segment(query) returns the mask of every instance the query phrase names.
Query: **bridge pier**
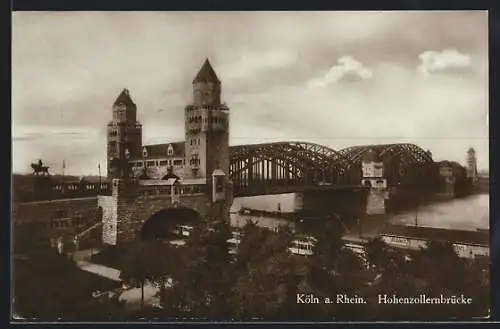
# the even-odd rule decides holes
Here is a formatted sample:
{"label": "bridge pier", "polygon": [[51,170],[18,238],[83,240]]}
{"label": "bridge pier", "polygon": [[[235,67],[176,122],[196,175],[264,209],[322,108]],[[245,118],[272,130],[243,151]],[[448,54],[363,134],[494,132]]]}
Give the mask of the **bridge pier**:
{"label": "bridge pier", "polygon": [[361,217],[367,213],[367,193],[366,189],[358,188],[353,189],[323,190],[313,190],[296,193],[296,197],[295,199],[296,205],[295,209],[298,211],[302,211],[307,213],[330,214],[336,214],[346,218],[357,218]]}
{"label": "bridge pier", "polygon": [[368,192],[367,196],[366,213],[367,215],[384,214],[386,213],[386,209],[385,202],[388,197],[388,192],[384,190],[379,190],[373,189]]}

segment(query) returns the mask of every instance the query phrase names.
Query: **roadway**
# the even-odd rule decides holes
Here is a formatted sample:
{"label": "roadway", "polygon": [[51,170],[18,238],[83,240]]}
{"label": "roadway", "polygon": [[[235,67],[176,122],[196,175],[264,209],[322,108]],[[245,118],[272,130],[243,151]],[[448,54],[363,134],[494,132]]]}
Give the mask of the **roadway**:
{"label": "roadway", "polygon": [[[100,264],[92,263],[90,260],[92,255],[96,254],[100,251],[96,249],[77,250],[73,255],[73,258],[77,266],[82,270],[108,279],[117,282],[123,282],[120,278],[120,270],[105,266]],[[124,300],[128,308],[139,308],[141,299],[141,289],[134,287],[132,288],[124,286],[122,288],[115,292],[119,294],[119,300]],[[159,289],[147,282],[144,287],[144,303],[151,305],[159,305],[159,298],[155,296]]]}
{"label": "roadway", "polygon": [[243,197],[263,195],[285,194],[290,193],[298,193],[308,191],[337,191],[341,190],[360,191],[368,190],[368,187],[361,185],[251,185],[253,186],[244,187],[234,186],[233,191],[234,197]]}

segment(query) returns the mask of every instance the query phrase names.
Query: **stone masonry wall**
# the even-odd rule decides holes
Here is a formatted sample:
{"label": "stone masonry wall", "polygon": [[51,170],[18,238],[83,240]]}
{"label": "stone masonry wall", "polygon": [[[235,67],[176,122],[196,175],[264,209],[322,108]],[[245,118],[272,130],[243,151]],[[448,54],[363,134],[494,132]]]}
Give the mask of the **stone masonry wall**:
{"label": "stone masonry wall", "polygon": [[43,222],[48,222],[55,218],[58,212],[65,212],[69,218],[80,216],[87,218],[92,221],[95,217],[98,208],[97,197],[88,197],[90,198],[67,199],[34,202],[18,203],[14,202],[12,205],[12,220],[14,225],[21,225],[26,223]]}
{"label": "stone masonry wall", "polygon": [[112,196],[98,196],[98,202],[99,206],[103,208],[103,216],[102,220],[103,224],[102,229],[102,239],[104,243],[112,245],[116,244],[117,229],[117,215],[116,198]]}

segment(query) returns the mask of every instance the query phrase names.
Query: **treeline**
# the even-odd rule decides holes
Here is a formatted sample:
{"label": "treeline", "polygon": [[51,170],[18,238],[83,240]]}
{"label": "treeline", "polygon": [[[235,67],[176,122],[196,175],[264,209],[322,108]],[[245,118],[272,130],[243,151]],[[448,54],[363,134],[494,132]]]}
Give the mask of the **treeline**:
{"label": "treeline", "polygon": [[[118,258],[122,279],[128,284],[143,287],[148,282],[158,287],[161,307],[144,305],[137,311],[128,310],[116,300],[102,300],[91,304],[88,289],[80,289],[69,271],[65,277],[59,268],[56,283],[46,284],[40,281],[53,280],[53,276],[45,272],[40,276],[33,270],[30,275],[37,276],[38,284],[16,284],[16,304],[19,314],[33,314],[43,318],[35,306],[27,307],[23,303],[34,304],[28,289],[33,289],[32,296],[45,296],[45,301],[38,304],[44,318],[57,315],[82,320],[111,320],[115,321],[139,319],[156,320],[256,320],[279,321],[366,320],[451,320],[487,316],[489,308],[489,274],[487,262],[459,258],[450,245],[432,242],[424,250],[408,255],[400,250],[392,249],[380,240],[373,240],[367,245],[365,259],[343,246],[337,223],[330,220],[319,236],[312,257],[292,256],[287,249],[293,237],[292,232],[285,230],[276,233],[249,223],[244,227],[237,254],[231,254],[227,240],[231,235],[230,228],[224,223],[198,225],[183,247],[177,248],[160,240],[141,240],[128,247],[127,253]],[[378,303],[378,295],[417,297],[422,294],[431,297],[464,295],[472,300],[471,305],[390,305]],[[297,294],[312,294],[322,301],[327,297],[335,301],[337,294],[363,298],[367,304],[341,304],[333,303],[303,304],[297,302]],[[57,305],[64,307],[58,314],[56,306],[47,309],[47,305]],[[52,287],[50,293],[41,293],[48,287]],[[50,271],[51,264],[47,263],[45,270]],[[18,280],[30,280],[28,275]],[[80,291],[81,297],[75,296],[75,291]],[[68,289],[74,292],[68,298]],[[69,307],[69,314],[63,313]]]}

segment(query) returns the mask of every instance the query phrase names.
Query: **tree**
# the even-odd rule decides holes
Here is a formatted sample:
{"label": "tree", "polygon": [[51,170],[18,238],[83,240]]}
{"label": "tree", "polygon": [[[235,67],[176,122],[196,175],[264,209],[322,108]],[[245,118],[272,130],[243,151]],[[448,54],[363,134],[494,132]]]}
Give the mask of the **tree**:
{"label": "tree", "polygon": [[113,282],[105,280],[95,275],[80,270],[70,258],[57,254],[56,250],[49,250],[48,252],[30,256],[20,257],[14,257],[14,312],[25,319],[52,321],[60,319],[65,320],[95,320],[100,318],[103,312],[110,310],[113,303],[115,312],[120,306],[111,302],[104,301],[100,305],[93,297],[93,292],[105,288],[110,289],[114,287]]}
{"label": "tree", "polygon": [[158,240],[139,240],[132,244],[122,262],[120,277],[124,282],[134,285],[139,285],[141,289],[141,308],[144,308],[144,286],[148,281],[153,284],[157,284],[161,288],[165,286],[167,274],[172,271],[172,264],[176,263],[173,247]]}
{"label": "tree", "polygon": [[290,318],[290,306],[296,304],[295,298],[298,284],[302,281],[300,275],[305,273],[299,264],[300,257],[293,257],[288,250],[292,237],[291,232],[284,230],[276,233],[257,227],[252,223],[248,223],[244,228],[237,261],[238,275],[233,287],[233,303],[235,307],[234,313],[236,317],[241,319],[256,318],[267,319]]}
{"label": "tree", "polygon": [[232,269],[231,258],[227,241],[230,235],[229,225],[223,222],[212,222],[204,221],[195,227],[186,244],[180,251],[179,267],[173,278],[173,287],[164,291],[161,301],[165,315],[172,317],[187,316],[194,316],[209,318],[227,318],[230,314],[230,293],[232,278]]}
{"label": "tree", "polygon": [[[432,292],[439,293],[443,291],[443,289],[457,291],[457,292],[463,289],[463,275],[456,275],[465,273],[465,261],[459,257],[450,243],[437,241],[429,241],[426,246],[422,251],[418,258],[415,260],[420,270],[417,274],[428,281]],[[434,270],[429,271],[430,267]]]}
{"label": "tree", "polygon": [[326,219],[325,222],[325,229],[317,234],[317,242],[314,247],[309,273],[312,286],[319,293],[326,296],[331,296],[331,293],[337,289],[332,284],[333,277],[338,274],[338,263],[342,248],[342,228],[340,222]]}
{"label": "tree", "polygon": [[42,250],[47,250],[51,249],[49,236],[44,228],[39,225],[31,224],[25,224],[13,227],[13,252],[16,254],[27,254],[35,252],[39,252]]}

